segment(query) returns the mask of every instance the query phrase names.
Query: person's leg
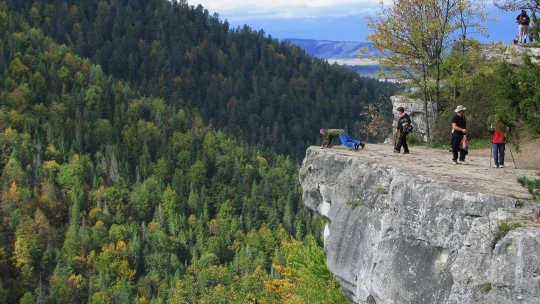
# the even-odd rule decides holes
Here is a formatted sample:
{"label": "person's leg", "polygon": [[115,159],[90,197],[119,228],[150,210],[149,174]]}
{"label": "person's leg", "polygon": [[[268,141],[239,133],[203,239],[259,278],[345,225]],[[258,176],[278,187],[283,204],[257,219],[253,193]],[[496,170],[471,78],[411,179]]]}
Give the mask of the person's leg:
{"label": "person's leg", "polygon": [[407,143],[407,139],[408,133],[402,132],[404,133],[403,136],[403,141],[402,139],[404,153],[409,153],[409,151]]}
{"label": "person's leg", "polygon": [[459,159],[461,162],[465,162],[465,157],[468,152],[465,150],[460,148],[459,151]]}
{"label": "person's leg", "polygon": [[465,150],[460,148],[461,141],[462,141],[464,136],[461,134],[457,137],[454,143],[455,144],[455,148],[458,152],[459,150],[459,161],[461,162],[465,162],[465,157],[468,152]]}
{"label": "person's leg", "polygon": [[498,167],[499,165],[499,145],[494,143],[493,145],[492,143],[493,150],[493,154],[494,166]]}
{"label": "person's leg", "polygon": [[451,143],[452,153],[453,155],[452,160],[457,163],[459,150],[460,136],[453,135],[452,138]]}
{"label": "person's leg", "polygon": [[344,132],[340,135],[340,139],[342,143],[342,144],[350,148],[350,149],[354,149],[354,144],[350,139],[346,132]]}
{"label": "person's leg", "polygon": [[519,39],[518,43],[522,43],[523,27],[523,25],[519,24],[518,29],[518,33]]}
{"label": "person's leg", "polygon": [[405,132],[400,132],[399,134],[397,143],[395,149],[396,152],[399,153],[403,144],[403,137],[404,139],[403,134]]}
{"label": "person's leg", "polygon": [[504,166],[505,147],[505,143],[497,145],[499,146],[499,164],[500,166]]}

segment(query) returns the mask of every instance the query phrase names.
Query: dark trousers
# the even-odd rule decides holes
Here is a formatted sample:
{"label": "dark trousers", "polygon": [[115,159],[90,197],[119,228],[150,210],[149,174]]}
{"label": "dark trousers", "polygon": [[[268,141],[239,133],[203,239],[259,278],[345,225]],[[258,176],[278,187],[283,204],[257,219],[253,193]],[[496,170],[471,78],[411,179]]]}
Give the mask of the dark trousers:
{"label": "dark trousers", "polygon": [[493,151],[494,165],[499,166],[499,165],[503,166],[504,164],[505,147],[505,143],[500,143],[496,144],[493,144]]}
{"label": "dark trousers", "polygon": [[465,157],[468,152],[464,150],[459,147],[464,135],[460,132],[456,131],[452,132],[451,145],[453,156],[452,160],[454,161],[458,161],[458,152],[459,154],[459,159],[461,161],[465,161]]}
{"label": "dark trousers", "polygon": [[407,143],[407,138],[408,132],[399,131],[399,137],[397,143],[395,147],[395,150],[399,152],[400,151],[402,146],[403,146],[404,153],[409,153],[409,151]]}

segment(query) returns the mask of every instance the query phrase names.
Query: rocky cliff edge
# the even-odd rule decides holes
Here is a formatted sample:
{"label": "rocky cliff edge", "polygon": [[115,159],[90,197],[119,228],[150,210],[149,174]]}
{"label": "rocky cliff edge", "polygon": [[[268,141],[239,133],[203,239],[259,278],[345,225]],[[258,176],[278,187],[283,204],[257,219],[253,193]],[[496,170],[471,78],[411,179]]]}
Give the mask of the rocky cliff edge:
{"label": "rocky cliff edge", "polygon": [[349,299],[358,303],[540,303],[540,230],[538,205],[530,200],[529,193],[516,182],[516,176],[536,177],[535,170],[501,169],[489,168],[489,157],[470,157],[470,165],[451,165],[449,152],[421,147],[412,148],[409,155],[393,154],[391,147],[380,145],[368,145],[364,151],[350,151],[341,147],[321,150],[317,147],[309,147],[299,173],[304,203],[309,209],[322,215],[326,221],[324,246],[327,257],[327,264]]}

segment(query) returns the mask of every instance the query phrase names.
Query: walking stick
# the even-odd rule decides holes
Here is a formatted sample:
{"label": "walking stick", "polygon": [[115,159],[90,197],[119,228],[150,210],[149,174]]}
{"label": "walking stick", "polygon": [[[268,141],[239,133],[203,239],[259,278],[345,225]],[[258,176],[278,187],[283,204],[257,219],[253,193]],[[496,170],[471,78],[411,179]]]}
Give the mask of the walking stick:
{"label": "walking stick", "polygon": [[[510,147],[509,151],[510,149],[510,154],[511,154],[515,169],[517,169],[517,166],[516,166],[512,151],[512,147],[510,145],[509,149]],[[507,132],[509,138],[509,127],[507,127]]]}
{"label": "walking stick", "polygon": [[512,151],[512,147],[510,147],[510,150],[509,148],[512,157],[515,169],[517,169],[517,167],[515,163]]}
{"label": "walking stick", "polygon": [[394,146],[393,150],[394,154],[396,152],[397,138],[397,133],[395,133],[394,140]]}
{"label": "walking stick", "polygon": [[[490,146],[491,146],[490,158],[490,162],[489,167],[491,167],[491,161],[493,157],[493,139],[492,142]],[[491,131],[493,129],[493,125],[491,125],[490,128]]]}
{"label": "walking stick", "polygon": [[489,167],[491,167],[491,161],[493,157],[493,144],[491,144],[491,149],[490,158],[490,162]]}

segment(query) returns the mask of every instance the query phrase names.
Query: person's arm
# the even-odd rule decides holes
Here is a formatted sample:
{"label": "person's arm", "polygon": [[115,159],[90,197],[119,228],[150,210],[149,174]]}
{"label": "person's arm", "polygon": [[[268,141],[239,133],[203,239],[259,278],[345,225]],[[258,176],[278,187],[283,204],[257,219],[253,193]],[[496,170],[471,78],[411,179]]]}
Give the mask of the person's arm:
{"label": "person's arm", "polygon": [[327,133],[323,138],[323,142],[320,148],[323,149],[327,146],[328,146],[329,142],[329,139],[330,137]]}
{"label": "person's arm", "polygon": [[453,130],[460,131],[464,133],[466,133],[466,129],[458,127],[456,123],[454,122],[452,122],[452,126]]}

